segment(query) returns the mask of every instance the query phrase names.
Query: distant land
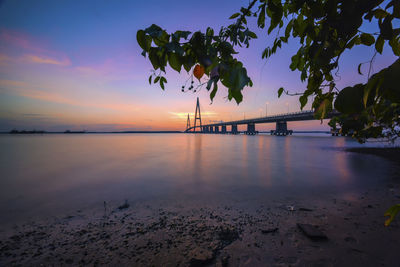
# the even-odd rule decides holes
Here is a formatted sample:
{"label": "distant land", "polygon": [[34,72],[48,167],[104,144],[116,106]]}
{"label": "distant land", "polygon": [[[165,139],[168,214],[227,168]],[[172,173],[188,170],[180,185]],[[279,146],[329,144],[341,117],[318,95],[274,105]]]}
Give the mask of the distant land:
{"label": "distant land", "polygon": [[[135,133],[183,133],[183,131],[144,131],[146,130],[138,131],[87,131],[83,130],[79,131],[73,131],[69,130],[63,131],[55,131],[33,130],[17,130],[13,129],[13,130],[6,132],[0,132],[0,134],[114,134]],[[327,131],[309,130],[311,131],[293,131],[293,133],[310,133],[331,134],[329,133],[331,132]],[[257,133],[270,133],[270,131],[260,131]],[[239,131],[239,133],[243,133],[243,131]]]}
{"label": "distant land", "polygon": [[113,133],[111,134],[128,133],[183,133],[180,131],[84,131],[86,130],[78,131],[73,131],[69,130],[63,131],[54,131],[34,130],[15,130],[15,129],[8,132],[0,132],[0,134],[102,134],[106,133],[108,134]]}

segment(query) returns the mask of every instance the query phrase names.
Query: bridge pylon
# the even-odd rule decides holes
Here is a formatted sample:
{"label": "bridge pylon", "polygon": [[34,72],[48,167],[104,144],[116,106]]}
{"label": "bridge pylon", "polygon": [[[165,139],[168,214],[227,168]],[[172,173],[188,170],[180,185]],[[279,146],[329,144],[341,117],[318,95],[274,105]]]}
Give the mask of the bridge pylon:
{"label": "bridge pylon", "polygon": [[186,129],[189,129],[191,126],[190,121],[190,117],[188,112],[187,120],[187,124]]}
{"label": "bridge pylon", "polygon": [[199,99],[197,96],[197,101],[195,113],[194,126],[194,132],[198,131],[195,129],[197,129],[196,124],[197,124],[197,120],[199,120],[200,126],[199,124],[200,132],[202,131],[202,125],[200,109]]}

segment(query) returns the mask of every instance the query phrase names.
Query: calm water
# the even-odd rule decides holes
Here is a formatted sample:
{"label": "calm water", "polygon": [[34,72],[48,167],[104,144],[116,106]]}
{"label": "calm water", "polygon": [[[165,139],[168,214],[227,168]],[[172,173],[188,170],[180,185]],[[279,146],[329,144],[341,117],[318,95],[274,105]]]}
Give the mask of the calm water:
{"label": "calm water", "polygon": [[131,202],[153,199],[170,199],[181,197],[205,199],[209,196],[268,194],[289,195],[303,193],[308,194],[318,192],[350,192],[379,184],[390,178],[391,163],[374,156],[344,152],[345,147],[359,146],[356,142],[342,137],[302,136],[278,137],[266,135],[252,136],[171,134],[81,134],[72,135],[55,134],[51,135],[22,135],[16,136],[6,135],[0,136],[0,168],[1,172],[0,185],[0,224],[22,221],[35,217],[65,214],[73,210],[102,207],[104,201],[111,203],[122,203],[126,198]]}

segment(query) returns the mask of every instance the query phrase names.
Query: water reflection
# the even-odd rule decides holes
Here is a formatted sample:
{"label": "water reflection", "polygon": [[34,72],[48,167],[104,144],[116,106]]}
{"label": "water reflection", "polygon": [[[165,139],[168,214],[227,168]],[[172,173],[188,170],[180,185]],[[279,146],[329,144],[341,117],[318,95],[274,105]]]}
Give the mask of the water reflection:
{"label": "water reflection", "polygon": [[279,137],[263,135],[251,136],[182,134],[173,134],[85,135],[0,136],[0,167],[2,175],[0,182],[0,213],[15,216],[29,211],[34,212],[100,203],[104,200],[137,199],[159,198],[166,195],[171,196],[191,194],[195,197],[202,194],[234,193],[242,191],[249,195],[254,188],[286,194],[288,189],[305,190],[334,190],[343,191],[376,183],[376,177],[383,179],[388,177],[389,163],[377,157],[344,152],[342,148],[358,144],[343,138],[289,136],[291,137]]}

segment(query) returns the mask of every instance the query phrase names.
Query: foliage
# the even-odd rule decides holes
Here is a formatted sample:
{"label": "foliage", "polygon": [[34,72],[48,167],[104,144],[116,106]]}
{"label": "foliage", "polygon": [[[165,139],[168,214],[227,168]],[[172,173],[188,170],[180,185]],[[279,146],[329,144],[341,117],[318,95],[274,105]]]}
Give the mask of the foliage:
{"label": "foliage", "polygon": [[[228,89],[227,97],[239,104],[243,100],[242,91],[245,86],[252,86],[252,82],[243,64],[234,57],[236,47],[249,47],[251,40],[258,36],[247,27],[247,18],[256,17],[258,28],[264,29],[268,25],[267,34],[274,37],[272,46],[266,47],[262,53],[262,58],[268,58],[292,38],[300,42],[300,47],[291,59],[290,69],[299,71],[301,81],[307,81],[306,89],[301,94],[291,94],[281,86],[278,91],[278,97],[285,93],[291,95],[300,95],[299,100],[302,108],[306,105],[309,96],[315,96],[312,105],[317,119],[323,119],[334,107],[342,114],[328,122],[335,129],[339,125],[341,134],[350,134],[361,142],[371,137],[375,138],[389,136],[393,139],[400,136],[400,88],[398,84],[400,72],[400,59],[396,60],[392,65],[371,76],[371,68],[377,54],[382,54],[385,44],[389,46],[396,56],[400,56],[400,28],[393,28],[393,22],[400,20],[400,0],[252,0],[247,7],[243,7],[229,18],[236,21],[227,27],[222,27],[218,32],[211,28],[207,28],[206,32],[177,31],[173,33],[168,33],[160,27],[153,24],[148,29],[137,31],[137,41],[143,50],[142,55],[148,57],[153,66],[154,70],[149,79],[149,83],[159,83],[163,90],[167,79],[161,74],[166,73],[167,64],[178,73],[183,67],[190,75],[190,86],[182,85],[182,91],[195,90],[206,84],[206,89],[211,90],[210,95],[211,101],[215,97],[220,83]],[[357,84],[340,90],[335,86],[341,54],[357,46],[371,46],[375,51],[370,60],[358,65],[358,73],[363,76],[362,65],[370,65],[366,84]],[[361,26],[370,23],[378,23],[379,32],[369,33],[360,30]],[[201,82],[195,89],[193,75]],[[205,74],[207,80],[202,83]]]}
{"label": "foliage", "polygon": [[[196,89],[206,84],[207,90],[211,90],[210,95],[212,101],[219,89],[219,82],[228,89],[228,100],[234,99],[238,104],[243,100],[242,91],[245,86],[252,86],[252,82],[243,64],[235,58],[235,47],[249,47],[251,39],[256,39],[257,35],[247,27],[247,18],[256,17],[258,27],[262,29],[269,25],[267,32],[269,36],[276,30],[273,46],[264,48],[261,58],[268,58],[292,38],[300,40],[300,47],[297,52],[291,59],[290,69],[300,71],[300,80],[308,82],[306,88],[300,97],[301,109],[307,104],[308,97],[314,95],[313,107],[317,118],[322,119],[331,111],[333,106],[339,110],[342,115],[331,120],[330,125],[335,129],[339,123],[342,134],[351,134],[361,142],[370,137],[382,137],[382,129],[393,129],[393,125],[399,122],[400,86],[396,87],[397,75],[400,71],[398,60],[390,67],[370,77],[365,84],[360,84],[340,90],[336,89],[335,76],[339,70],[340,57],[346,49],[351,49],[358,45],[374,46],[375,53],[370,61],[358,64],[358,73],[362,75],[361,68],[363,64],[372,64],[376,53],[382,54],[385,43],[389,45],[395,55],[400,56],[399,28],[393,28],[393,21],[400,19],[400,0],[386,1],[386,7],[381,7],[383,0],[285,0],[252,0],[247,8],[242,7],[238,13],[233,14],[230,18],[236,20],[233,24],[221,28],[217,35],[212,28],[207,28],[205,33],[200,32],[178,31],[170,34],[158,26],[153,24],[148,29],[137,31],[137,41],[143,50],[142,55],[148,56],[153,66],[154,70],[148,82],[159,83],[162,89],[167,81],[163,75],[168,64],[176,71],[180,72],[183,67],[191,76],[192,81],[190,87],[182,86],[182,91]],[[380,31],[376,33],[367,33],[360,30],[361,25],[374,21],[378,23]],[[203,75],[195,74],[201,68],[208,79],[194,89],[193,75],[200,80]],[[281,87],[278,91],[279,97],[283,92],[291,94]]]}
{"label": "foliage", "polygon": [[396,215],[400,210],[400,204],[396,204],[398,205],[395,205],[390,208],[385,212],[384,216],[389,216],[389,217],[385,222],[385,226],[389,226],[389,225],[393,220]]}

